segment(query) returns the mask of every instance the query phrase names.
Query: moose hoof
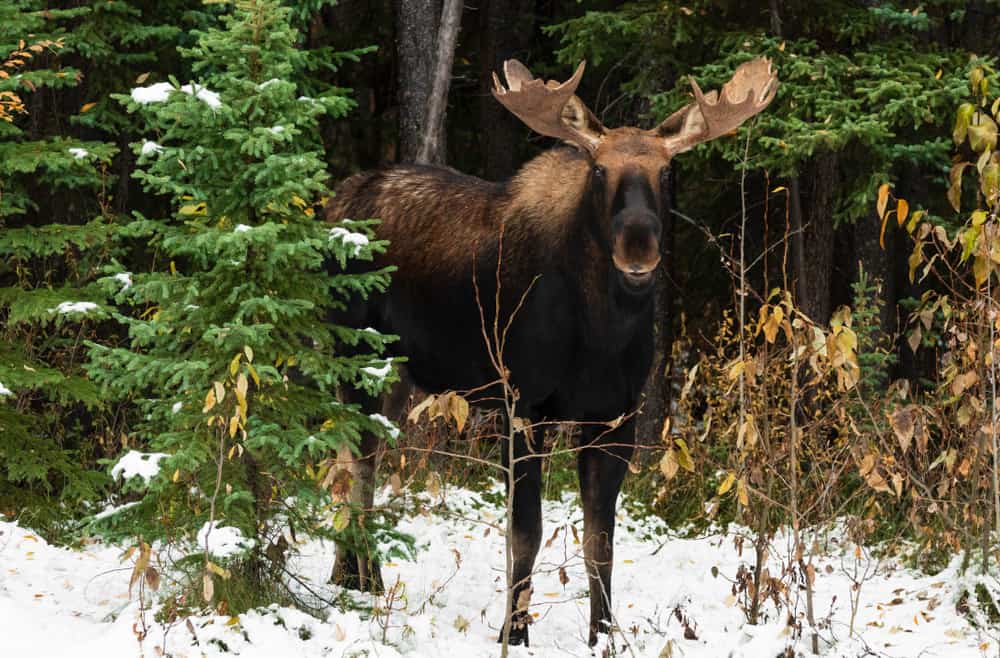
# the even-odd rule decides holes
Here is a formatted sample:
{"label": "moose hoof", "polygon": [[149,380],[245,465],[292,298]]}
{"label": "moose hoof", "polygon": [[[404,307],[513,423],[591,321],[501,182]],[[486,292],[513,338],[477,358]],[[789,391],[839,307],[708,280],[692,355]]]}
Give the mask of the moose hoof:
{"label": "moose hoof", "polygon": [[589,647],[593,647],[597,645],[599,639],[599,635],[605,635],[609,634],[609,629],[610,623],[606,620],[601,620],[596,623],[591,623],[588,642]]}
{"label": "moose hoof", "polygon": [[[523,645],[529,648],[529,618],[525,613],[512,615],[512,625],[509,632],[509,636],[508,645],[513,646]],[[502,631],[497,643],[503,643],[504,636]]]}

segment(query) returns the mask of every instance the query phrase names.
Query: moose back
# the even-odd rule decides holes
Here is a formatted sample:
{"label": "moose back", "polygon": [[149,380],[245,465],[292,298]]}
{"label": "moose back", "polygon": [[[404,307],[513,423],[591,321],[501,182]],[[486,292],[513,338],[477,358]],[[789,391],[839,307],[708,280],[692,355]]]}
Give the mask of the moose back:
{"label": "moose back", "polygon": [[[508,181],[495,184],[442,167],[406,165],[359,174],[344,182],[326,209],[327,220],[378,218],[377,236],[392,243],[375,266],[395,265],[389,290],[366,300],[356,299],[337,321],[401,336],[393,351],[407,358],[408,376],[424,391],[479,390],[485,404],[503,392],[488,388],[506,368],[517,397],[517,415],[533,423],[556,420],[582,423],[578,468],[584,516],[583,548],[590,589],[590,644],[610,628],[612,558],[616,502],[635,441],[634,411],[653,356],[653,288],[660,263],[666,177],[673,155],[730,132],[769,105],[779,84],[768,59],[756,59],[741,65],[720,91],[704,94],[692,79],[693,101],[649,131],[631,127],[605,128],[575,94],[584,70],[583,62],[565,83],[535,79],[523,64],[512,59],[504,64],[506,86],[494,75],[494,97],[535,132],[567,142],[529,161]],[[541,539],[541,458],[536,456],[538,435],[515,433],[512,552],[514,604],[501,623],[509,626],[510,643],[527,645],[531,575]],[[340,546],[332,579],[347,586],[363,589],[381,588],[378,563]],[[352,502],[370,508],[374,489],[376,439],[365,436],[353,467]],[[355,390],[345,395],[372,413],[380,403]],[[506,330],[500,347],[494,327]],[[609,427],[608,421],[624,416],[625,421]]]}

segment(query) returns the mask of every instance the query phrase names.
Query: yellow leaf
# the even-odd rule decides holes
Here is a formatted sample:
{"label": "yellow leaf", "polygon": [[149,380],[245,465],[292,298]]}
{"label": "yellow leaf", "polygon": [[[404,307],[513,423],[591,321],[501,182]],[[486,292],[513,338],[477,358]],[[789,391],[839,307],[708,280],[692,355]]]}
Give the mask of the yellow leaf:
{"label": "yellow leaf", "polygon": [[897,206],[896,210],[897,216],[897,225],[902,226],[909,212],[908,203],[905,199],[899,199],[897,202]]}
{"label": "yellow leaf", "polygon": [[224,580],[228,580],[231,576],[231,572],[228,570],[218,565],[211,561],[206,561],[206,568],[211,572],[219,576]]}
{"label": "yellow leaf", "polygon": [[745,507],[749,505],[749,500],[747,488],[744,479],[740,478],[737,482],[737,496],[740,504]]}
{"label": "yellow leaf", "polygon": [[90,102],[83,105],[80,110],[81,113],[85,113],[89,111],[95,107],[96,106],[96,102]]}
{"label": "yellow leaf", "polygon": [[342,505],[335,514],[333,518],[333,527],[335,531],[339,532],[344,530],[348,525],[350,521],[351,515],[350,507],[346,505]]}
{"label": "yellow leaf", "polygon": [[432,394],[428,396],[414,407],[411,410],[407,416],[407,420],[412,423],[416,423],[419,421],[421,414],[431,406],[436,400],[437,396]]}
{"label": "yellow leaf", "polygon": [[203,409],[203,413],[207,413],[214,407],[216,403],[216,399],[214,390],[210,390],[206,396],[204,405]]}
{"label": "yellow leaf", "polygon": [[223,384],[216,380],[213,384],[213,389],[215,393],[215,398],[217,403],[221,403],[224,399],[225,395],[225,390]]}
{"label": "yellow leaf", "polygon": [[458,431],[462,432],[469,414],[469,404],[462,396],[455,394],[449,399],[450,414],[454,420]]}
{"label": "yellow leaf", "polygon": [[237,353],[230,362],[229,367],[229,372],[231,376],[235,376],[238,369],[242,354]]}
{"label": "yellow leaf", "polygon": [[877,199],[877,212],[880,219],[884,219],[886,208],[887,206],[890,187],[888,183],[884,183],[878,188]]}
{"label": "yellow leaf", "polygon": [[721,496],[727,493],[732,487],[735,482],[736,478],[735,473],[729,472],[726,477],[723,481],[719,486],[717,492],[718,495]]}
{"label": "yellow leaf", "polygon": [[248,345],[244,345],[244,354],[246,355],[248,362],[252,362],[254,357],[254,353],[252,348]]}
{"label": "yellow leaf", "polygon": [[675,443],[678,448],[677,459],[678,464],[686,470],[690,472],[694,472],[694,464],[685,441],[680,438],[675,439]]}

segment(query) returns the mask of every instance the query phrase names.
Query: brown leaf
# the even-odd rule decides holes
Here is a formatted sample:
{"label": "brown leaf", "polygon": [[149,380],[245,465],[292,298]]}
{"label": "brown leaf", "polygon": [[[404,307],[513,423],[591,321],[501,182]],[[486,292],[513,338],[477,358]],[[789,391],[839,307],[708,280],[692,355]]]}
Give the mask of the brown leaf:
{"label": "brown leaf", "polygon": [[915,410],[912,404],[894,411],[889,417],[890,424],[904,454],[906,453],[912,441],[914,434],[914,420]]}
{"label": "brown leaf", "polygon": [[559,579],[560,583],[565,587],[569,582],[569,578],[566,571],[565,567],[561,566],[558,571]]}
{"label": "brown leaf", "polygon": [[660,462],[660,469],[661,471],[668,481],[674,478],[679,468],[679,464],[673,449],[668,449],[664,454]]}
{"label": "brown leaf", "polygon": [[158,591],[160,583],[160,576],[157,570],[153,566],[148,566],[144,573],[144,578],[147,586],[154,591]]}
{"label": "brown leaf", "polygon": [[209,604],[212,600],[214,595],[214,583],[210,573],[206,571],[203,575],[203,587],[202,592],[204,601]]}

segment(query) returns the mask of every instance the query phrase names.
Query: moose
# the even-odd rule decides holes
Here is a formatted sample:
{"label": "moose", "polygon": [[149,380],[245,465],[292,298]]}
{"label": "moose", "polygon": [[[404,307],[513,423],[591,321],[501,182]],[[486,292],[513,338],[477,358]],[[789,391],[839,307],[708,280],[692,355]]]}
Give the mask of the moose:
{"label": "moose", "polygon": [[[362,173],[345,180],[325,209],[328,221],[379,217],[376,235],[392,244],[374,265],[396,267],[387,292],[351,302],[339,321],[400,336],[392,352],[405,357],[407,376],[424,391],[479,390],[478,403],[496,406],[498,367],[505,368],[517,397],[517,416],[531,424],[558,421],[579,421],[578,473],[584,517],[583,549],[590,590],[589,643],[610,630],[612,561],[616,503],[635,443],[635,413],[653,358],[653,307],[655,272],[661,262],[667,174],[673,156],[728,133],[769,106],[779,85],[770,61],[760,57],[742,64],[719,92],[704,93],[692,78],[693,101],[648,131],[633,127],[606,128],[575,94],[585,69],[583,61],[566,82],[538,80],[516,59],[504,62],[505,86],[494,73],[493,97],[535,132],[567,143],[529,160],[509,181],[493,183],[439,166],[403,165]],[[540,433],[515,431],[511,546],[515,605],[505,615],[510,644],[528,644],[528,615],[524,601],[542,535]],[[379,566],[371,557],[339,545],[332,581],[357,589],[381,589]],[[364,507],[372,507],[378,439],[365,435],[354,461],[351,499]],[[483,329],[497,322],[508,327],[501,364],[497,364]],[[344,395],[371,414],[381,402],[355,390]]]}

